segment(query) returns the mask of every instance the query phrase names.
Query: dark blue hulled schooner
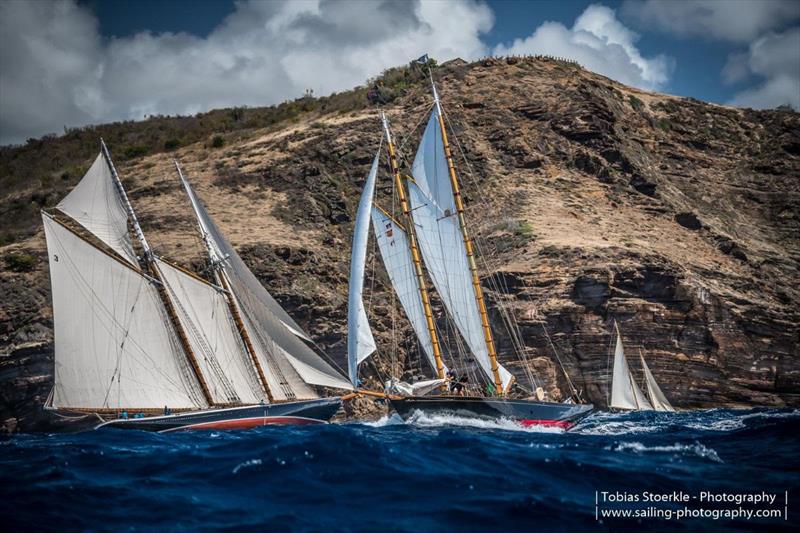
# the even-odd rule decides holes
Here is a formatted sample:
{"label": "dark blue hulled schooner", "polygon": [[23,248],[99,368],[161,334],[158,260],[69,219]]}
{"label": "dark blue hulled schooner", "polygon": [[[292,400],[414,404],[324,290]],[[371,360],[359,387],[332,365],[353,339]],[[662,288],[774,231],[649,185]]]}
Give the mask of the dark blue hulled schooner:
{"label": "dark blue hulled schooner", "polygon": [[320,391],[353,388],[347,380],[307,344],[311,339],[264,289],[215,224],[176,165],[179,177],[192,205],[214,279],[210,281],[158,257],[149,246],[103,141],[100,153],[80,183],[53,210],[43,213],[51,276],[55,337],[54,387],[45,407],[59,415],[101,417],[101,426],[162,431],[186,429],[235,429],[270,424],[300,424],[328,422],[341,405],[341,397],[324,397]]}

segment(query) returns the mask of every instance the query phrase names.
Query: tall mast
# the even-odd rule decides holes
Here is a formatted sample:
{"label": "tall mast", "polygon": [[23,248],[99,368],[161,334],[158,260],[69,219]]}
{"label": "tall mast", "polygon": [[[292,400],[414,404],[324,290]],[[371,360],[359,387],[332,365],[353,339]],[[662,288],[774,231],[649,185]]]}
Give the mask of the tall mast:
{"label": "tall mast", "polygon": [[489,323],[487,310],[474,255],[472,241],[469,235],[466,225],[462,198],[446,131],[444,119],[438,94],[431,75],[431,81],[434,99],[452,188],[461,232],[468,260],[468,264],[472,277],[472,283],[481,321],[484,337],[486,343],[496,390],[500,393],[504,392],[501,378],[497,361],[497,356],[492,332]]}
{"label": "tall mast", "polygon": [[210,241],[211,237],[202,221],[196,204],[197,200],[188,182],[184,177],[177,160],[173,160],[182,185],[190,200],[198,225],[199,230],[208,253],[215,279],[220,286],[225,290],[225,298],[237,329],[239,335],[254,366],[263,390],[270,402],[274,402],[274,398],[270,389],[267,379],[257,355],[253,344],[242,319],[240,310],[231,290],[227,275],[221,265],[225,258],[220,257]]}
{"label": "tall mast", "polygon": [[210,405],[214,405],[214,401],[207,383],[203,375],[187,335],[179,319],[174,305],[169,295],[160,270],[150,247],[147,242],[143,232],[116,170],[104,141],[101,138],[101,149],[105,159],[111,171],[115,186],[125,206],[135,232],[144,252],[147,265],[153,277],[157,281],[156,285],[157,291],[167,312],[168,316],[182,346],[195,376],[200,384],[206,402]]}
{"label": "tall mast", "polygon": [[387,142],[387,147],[391,170],[395,183],[404,217],[406,233],[408,236],[417,284],[422,303],[427,326],[431,339],[437,374],[440,379],[445,379],[445,374],[438,337],[431,309],[429,297],[424,278],[421,259],[417,245],[412,217],[402,178],[400,173],[392,137],[389,127],[388,120],[382,111],[381,116],[384,131]]}

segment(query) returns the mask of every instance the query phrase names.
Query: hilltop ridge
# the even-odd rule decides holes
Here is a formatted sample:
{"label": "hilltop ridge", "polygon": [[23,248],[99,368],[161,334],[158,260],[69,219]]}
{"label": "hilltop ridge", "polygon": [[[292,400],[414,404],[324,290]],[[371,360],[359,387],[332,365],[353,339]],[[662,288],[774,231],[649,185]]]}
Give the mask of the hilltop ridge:
{"label": "hilltop ridge", "polygon": [[[797,285],[800,254],[800,116],[796,112],[745,110],[630,88],[569,63],[542,58],[511,57],[448,62],[434,71],[453,138],[471,229],[482,236],[484,284],[494,325],[501,323],[496,304],[501,301],[514,313],[537,374],[554,399],[567,390],[542,324],[575,383],[592,402],[605,404],[612,319],[618,320],[630,354],[641,348],[665,393],[677,407],[800,404],[800,290]],[[97,153],[100,136],[104,137],[155,251],[186,266],[203,270],[202,248],[170,161],[175,156],[223,231],[269,290],[332,357],[342,362],[345,350],[347,283],[352,216],[381,134],[375,103],[380,103],[389,117],[407,168],[431,103],[426,73],[415,66],[391,69],[362,88],[322,98],[307,97],[268,108],[241,108],[83,128],[0,150],[0,286],[5,297],[0,304],[0,424],[28,429],[36,427],[37,409],[49,392],[52,378],[52,325],[46,252],[37,210],[54,205],[78,181]],[[379,347],[375,366],[385,375],[395,363],[410,377],[427,370],[420,360],[408,325],[398,317],[402,342],[394,356],[390,344],[393,315],[386,277],[379,266],[370,308]],[[523,363],[510,359],[511,339],[496,327],[501,358],[512,373]],[[378,198],[390,198],[392,182],[384,177],[378,182]]]}

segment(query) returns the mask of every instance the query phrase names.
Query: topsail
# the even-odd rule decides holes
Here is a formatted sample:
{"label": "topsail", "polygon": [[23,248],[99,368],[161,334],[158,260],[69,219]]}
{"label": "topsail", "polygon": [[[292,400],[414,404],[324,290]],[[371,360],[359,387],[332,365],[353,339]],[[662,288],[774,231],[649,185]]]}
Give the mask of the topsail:
{"label": "topsail", "polygon": [[661,390],[646,363],[644,357],[640,354],[640,359],[644,373],[646,386],[653,408],[657,411],[674,411],[674,409]]}

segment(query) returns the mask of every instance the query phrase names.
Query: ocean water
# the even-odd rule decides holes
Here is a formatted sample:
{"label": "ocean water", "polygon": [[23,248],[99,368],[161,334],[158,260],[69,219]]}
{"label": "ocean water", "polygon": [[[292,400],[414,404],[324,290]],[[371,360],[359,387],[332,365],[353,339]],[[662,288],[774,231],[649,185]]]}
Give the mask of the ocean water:
{"label": "ocean water", "polygon": [[[351,423],[300,427],[267,427],[241,432],[201,432],[163,435],[132,431],[108,430],[69,434],[16,435],[0,439],[0,522],[5,530],[163,530],[230,529],[339,531],[408,531],[569,530],[595,528],[665,529],[788,528],[800,525],[800,444],[800,410],[713,411],[668,413],[594,414],[572,431],[518,427],[510,421],[479,422],[447,417],[420,417],[407,425],[395,417],[368,424]],[[604,498],[672,494],[677,491],[698,498],[701,493],[741,495],[770,493],[777,496],[773,503],[723,502],[657,503],[603,502]],[[696,516],[603,517],[602,512],[624,508],[677,513],[679,509],[786,510],[788,515],[759,518]]]}

